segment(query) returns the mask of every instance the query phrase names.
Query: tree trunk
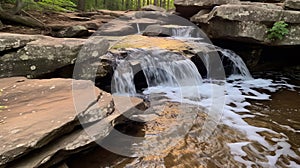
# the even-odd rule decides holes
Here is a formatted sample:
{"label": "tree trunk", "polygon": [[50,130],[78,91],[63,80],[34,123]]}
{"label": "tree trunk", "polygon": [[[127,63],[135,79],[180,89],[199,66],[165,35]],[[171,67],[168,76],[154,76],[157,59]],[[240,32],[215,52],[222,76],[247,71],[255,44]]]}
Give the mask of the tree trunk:
{"label": "tree trunk", "polygon": [[98,0],[95,0],[95,5],[96,9],[99,8],[99,4]]}
{"label": "tree trunk", "polygon": [[42,28],[46,27],[44,25],[29,17],[22,16],[10,14],[10,13],[4,11],[0,11],[0,20],[13,22],[16,23],[21,24],[25,26],[36,28],[37,27]]}
{"label": "tree trunk", "polygon": [[80,11],[85,11],[85,0],[78,0],[77,9]]}
{"label": "tree trunk", "polygon": [[154,0],[154,1],[153,5],[157,6],[158,4],[158,0]]}
{"label": "tree trunk", "polygon": [[141,8],[141,0],[137,0],[137,10],[140,10]]}
{"label": "tree trunk", "polygon": [[23,4],[22,0],[16,0],[15,6],[12,12],[12,14],[18,14],[21,10],[22,9],[24,4]]}

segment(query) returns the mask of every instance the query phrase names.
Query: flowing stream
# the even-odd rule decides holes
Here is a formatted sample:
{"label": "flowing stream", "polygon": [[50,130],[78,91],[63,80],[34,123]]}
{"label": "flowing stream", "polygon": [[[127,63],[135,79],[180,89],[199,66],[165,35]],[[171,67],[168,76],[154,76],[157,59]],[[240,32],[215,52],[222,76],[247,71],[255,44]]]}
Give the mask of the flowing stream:
{"label": "flowing stream", "polygon": [[[142,114],[133,115],[141,120],[156,116],[142,125],[134,135],[141,133],[144,139],[132,145],[130,151],[136,154],[134,158],[124,157],[111,153],[100,147],[90,152],[84,156],[80,156],[80,162],[72,161],[71,167],[89,166],[96,167],[202,167],[300,167],[300,104],[299,96],[300,90],[296,83],[288,84],[291,80],[280,74],[270,73],[271,78],[264,74],[257,74],[253,77],[240,57],[232,51],[214,47],[217,51],[221,53],[221,57],[229,60],[232,71],[228,74],[226,79],[211,79],[209,75],[201,76],[194,62],[180,54],[164,50],[148,50],[136,49],[128,50],[128,57],[120,59],[116,58],[117,66],[113,77],[112,92],[117,95],[138,96],[142,97],[149,102],[149,108]],[[143,73],[147,87],[139,91],[136,87],[134,82],[135,75],[139,72]],[[214,60],[203,55],[202,60],[208,73],[215,66],[209,62]],[[173,32],[178,36],[188,37],[190,29],[181,29]],[[227,60],[224,66],[229,65]],[[134,127],[128,127],[133,131]],[[179,136],[175,133],[184,134]],[[96,160],[96,156],[101,159]]]}

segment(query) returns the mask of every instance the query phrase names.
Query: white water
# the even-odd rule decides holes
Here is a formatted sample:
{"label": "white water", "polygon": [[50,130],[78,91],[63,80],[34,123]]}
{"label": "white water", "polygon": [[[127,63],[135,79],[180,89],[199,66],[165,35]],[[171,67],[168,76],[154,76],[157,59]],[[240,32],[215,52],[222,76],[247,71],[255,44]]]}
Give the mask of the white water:
{"label": "white water", "polygon": [[141,34],[139,23],[136,23],[138,33],[137,31],[137,33],[140,34]]}
{"label": "white water", "polygon": [[[113,88],[113,93],[118,94],[127,94],[134,95],[136,92],[134,82],[133,83],[135,73],[136,73],[142,70],[145,76],[148,87],[163,86],[168,87],[191,86],[197,86],[202,84],[202,78],[193,62],[178,54],[163,50],[133,50],[128,56],[125,60],[117,60],[118,65],[116,69],[113,77],[114,81]],[[138,69],[133,70],[132,63],[138,64]]]}
{"label": "white water", "polygon": [[172,28],[172,37],[180,37],[187,38],[192,37],[192,34],[195,28],[192,26],[178,26],[174,28]]}
{"label": "white water", "polygon": [[[230,149],[231,153],[236,161],[242,163],[247,167],[255,166],[266,167],[276,167],[281,157],[290,157],[299,160],[300,158],[291,147],[285,134],[266,128],[253,126],[247,123],[244,119],[253,117],[258,114],[252,114],[246,107],[252,105],[246,100],[250,99],[257,100],[270,100],[270,95],[257,91],[257,89],[261,89],[274,92],[283,87],[292,89],[294,86],[284,83],[274,83],[274,81],[266,79],[253,79],[247,68],[241,58],[228,50],[217,49],[224,54],[223,55],[231,60],[235,70],[231,76],[227,80],[213,83],[207,79],[202,79],[193,63],[180,55],[164,51],[150,51],[138,50],[132,51],[128,58],[119,62],[120,70],[115,71],[114,79],[117,84],[116,91],[117,94],[126,94],[134,95],[136,92],[133,81],[134,71],[130,63],[137,60],[142,67],[148,67],[143,69],[147,81],[148,87],[143,93],[146,95],[158,93],[162,93],[171,101],[196,105],[203,107],[207,109],[211,108],[216,97],[211,93],[225,86],[225,101],[224,108],[220,109],[222,114],[222,118],[219,124],[224,124],[239,131],[247,137],[247,141],[232,142],[227,144]],[[247,146],[255,153],[262,153],[267,162],[258,161],[247,158],[247,154],[242,148]],[[289,161],[289,165],[282,162],[287,167],[298,167],[300,165],[293,161]],[[262,133],[267,132],[277,138],[271,138],[270,143]],[[252,145],[256,143],[263,147],[263,151],[259,151]],[[209,60],[208,58],[206,64],[209,65]],[[224,83],[223,85],[217,83]],[[297,133],[299,130],[295,130]]]}

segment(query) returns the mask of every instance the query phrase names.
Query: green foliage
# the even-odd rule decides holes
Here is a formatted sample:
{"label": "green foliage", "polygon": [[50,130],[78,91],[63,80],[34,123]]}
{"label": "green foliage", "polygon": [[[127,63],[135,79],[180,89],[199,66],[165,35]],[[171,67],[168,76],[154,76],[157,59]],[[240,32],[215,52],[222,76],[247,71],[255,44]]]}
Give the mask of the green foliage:
{"label": "green foliage", "polygon": [[[71,0],[38,0],[40,1],[34,0],[23,0],[25,10],[42,10],[47,9],[45,10],[63,11],[74,11],[76,8],[76,3],[75,3]],[[7,0],[3,3],[15,4],[16,0]]]}
{"label": "green foliage", "polygon": [[289,32],[288,28],[287,30],[288,24],[283,21],[278,21],[276,22],[275,22],[272,28],[268,30],[267,34],[268,32],[267,38],[271,40],[279,40],[277,39],[282,40]]}
{"label": "green foliage", "polygon": [[85,0],[85,9],[88,10],[100,9],[119,10],[136,10],[140,7],[152,4],[152,5],[156,3],[156,6],[160,6],[166,9],[173,9],[174,7],[174,0]]}
{"label": "green foliage", "polygon": [[[85,0],[85,10],[89,10],[87,11],[100,9],[119,10],[138,10],[139,7],[145,6],[150,4],[162,7],[166,9],[173,9],[174,7],[174,0]],[[23,0],[24,4],[25,4],[24,9],[31,10],[42,10],[65,11],[72,11],[76,10],[77,6],[78,0]],[[13,4],[17,1],[15,0],[0,0],[0,3],[6,3]]]}
{"label": "green foliage", "polygon": [[43,0],[36,3],[38,4],[38,5],[43,8],[50,9],[57,11],[64,11],[68,10],[70,11],[74,11],[76,7],[76,4],[70,0]]}

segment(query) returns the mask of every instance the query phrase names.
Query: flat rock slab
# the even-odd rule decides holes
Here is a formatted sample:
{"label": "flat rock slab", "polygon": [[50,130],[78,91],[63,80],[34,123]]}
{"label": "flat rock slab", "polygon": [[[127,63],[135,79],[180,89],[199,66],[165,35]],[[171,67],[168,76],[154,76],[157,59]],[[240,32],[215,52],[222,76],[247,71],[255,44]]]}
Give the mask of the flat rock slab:
{"label": "flat rock slab", "polygon": [[[34,149],[39,148],[50,142],[52,140],[72,131],[75,126],[79,124],[77,117],[78,114],[84,113],[89,114],[89,110],[93,112],[97,109],[99,113],[104,112],[100,116],[106,116],[113,111],[113,104],[111,95],[102,91],[94,86],[92,82],[88,81],[75,81],[71,79],[28,80],[24,78],[5,78],[0,80],[0,89],[3,90],[0,99],[1,105],[9,107],[0,111],[0,166],[5,164],[29,152]],[[75,110],[74,101],[74,96],[72,90],[72,83],[77,97],[80,92],[80,97],[85,100]],[[92,95],[86,90],[94,90],[94,94]],[[99,95],[101,95],[101,102],[97,103]],[[97,121],[95,118],[93,121]]]}
{"label": "flat rock slab", "polygon": [[[90,50],[84,50],[85,55],[91,56],[94,51],[97,52],[97,56],[100,56],[107,52],[108,46],[109,48],[109,43],[101,37],[94,37],[89,39],[63,38],[56,38],[44,36],[28,35],[11,34],[7,33],[0,33],[0,77],[7,77],[24,76],[28,78],[35,78],[40,77],[47,74],[52,73],[57,70],[69,66],[74,66],[81,50],[84,47]],[[103,71],[101,75],[105,76],[107,72],[106,72],[101,64],[97,68]],[[91,42],[95,48],[87,48],[91,47]],[[90,66],[91,62],[90,64],[86,66]]]}

